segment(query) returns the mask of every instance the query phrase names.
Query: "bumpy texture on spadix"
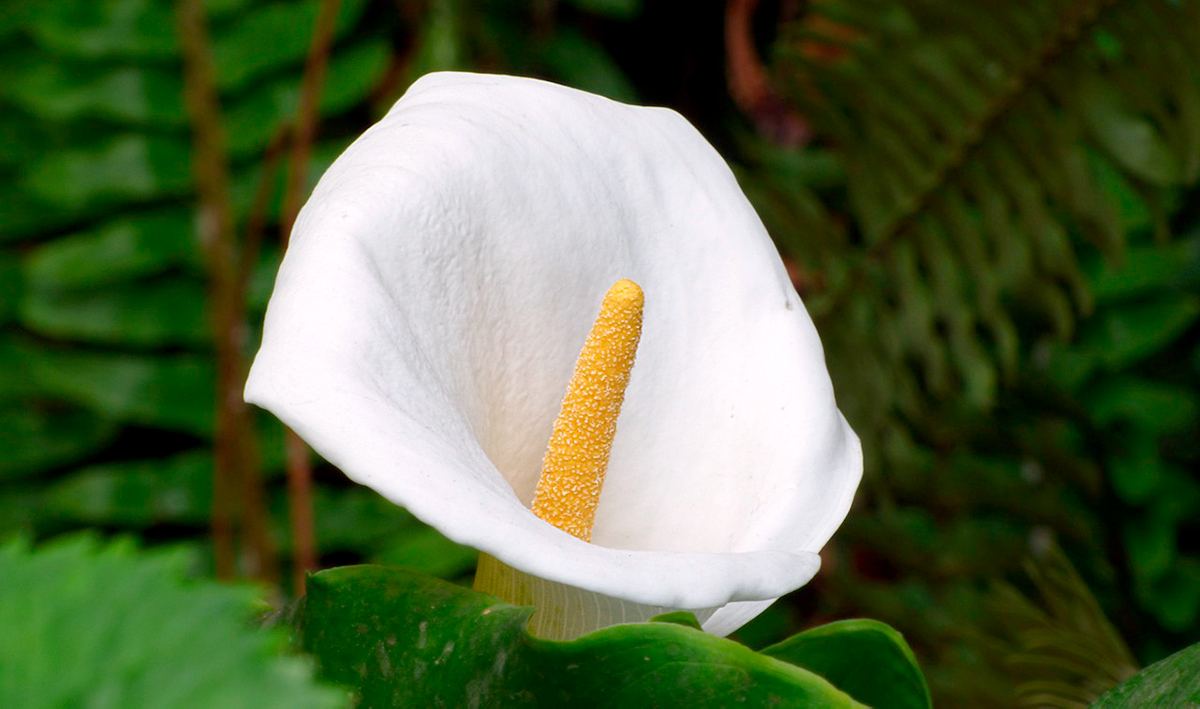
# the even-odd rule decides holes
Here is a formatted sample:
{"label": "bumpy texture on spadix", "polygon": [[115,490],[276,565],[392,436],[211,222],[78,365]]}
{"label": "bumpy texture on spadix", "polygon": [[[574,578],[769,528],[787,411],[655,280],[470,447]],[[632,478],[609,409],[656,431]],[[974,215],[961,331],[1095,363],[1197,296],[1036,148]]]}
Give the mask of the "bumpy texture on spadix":
{"label": "bumpy texture on spadix", "polygon": [[[819,551],[846,515],[862,471],[859,443],[837,409],[817,334],[761,223],[723,160],[682,117],[666,109],[633,107],[549,83],[509,77],[446,73],[424,77],[328,169],[299,216],[268,307],[263,338],[246,387],[247,399],[272,411],[335,465],[457,541],[481,550],[527,578],[515,586],[556,588],[575,608],[599,608],[592,624],[638,619],[655,607],[700,610],[706,630],[725,634],[816,573]],[[650,299],[589,543],[557,529],[529,511],[546,446],[579,351],[595,316],[596,296],[622,277],[638,282]]]}
{"label": "bumpy texture on spadix", "polygon": [[622,279],[610,288],[604,299],[598,316],[579,357],[543,460],[542,472],[535,491],[531,509],[540,518],[584,541],[590,541],[596,509],[602,487],[617,423],[641,333],[644,299],[641,287],[627,279]]}

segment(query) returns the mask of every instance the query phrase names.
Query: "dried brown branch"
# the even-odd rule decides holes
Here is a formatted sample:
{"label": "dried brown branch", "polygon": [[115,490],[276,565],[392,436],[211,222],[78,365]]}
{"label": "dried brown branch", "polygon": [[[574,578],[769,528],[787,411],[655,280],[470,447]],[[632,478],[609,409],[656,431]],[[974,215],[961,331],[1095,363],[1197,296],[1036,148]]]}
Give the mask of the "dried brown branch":
{"label": "dried brown branch", "polygon": [[[216,361],[216,423],[214,453],[212,528],[217,578],[230,579],[237,574],[237,519],[239,510],[246,540],[245,558],[250,576],[272,583],[276,575],[275,553],[268,534],[264,496],[258,469],[251,414],[241,395],[245,372],[244,349],[246,339],[245,294],[242,262],[235,239],[235,217],[231,199],[229,170],[206,17],[201,0],[181,0],[176,5],[177,26],[183,50],[185,98],[191,122],[193,141],[193,161],[199,201],[198,228],[206,262]],[[241,507],[234,505],[240,494]]]}
{"label": "dried brown branch", "polygon": [[728,87],[732,98],[739,109],[753,120],[759,132],[781,145],[796,147],[808,143],[812,136],[812,131],[806,120],[792,107],[788,105],[773,87],[753,39],[753,16],[759,0],[727,0],[725,15],[725,45]]}

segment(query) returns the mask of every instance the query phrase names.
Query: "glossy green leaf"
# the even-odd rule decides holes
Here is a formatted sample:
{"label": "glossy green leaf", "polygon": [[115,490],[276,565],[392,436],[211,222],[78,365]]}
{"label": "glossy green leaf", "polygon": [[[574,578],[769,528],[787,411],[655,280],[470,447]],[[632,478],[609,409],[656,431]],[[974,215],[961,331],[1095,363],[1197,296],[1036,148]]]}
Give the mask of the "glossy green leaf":
{"label": "glossy green leaf", "polygon": [[298,622],[302,646],[317,657],[321,676],[352,688],[360,707],[441,706],[517,707],[534,706],[606,707],[727,707],[736,705],[787,707],[849,707],[860,706],[813,673],[753,652],[731,641],[669,623],[649,623],[610,627],[567,643],[531,637],[525,627],[533,609],[512,606],[481,593],[395,568],[363,566],[331,569],[312,576]]}
{"label": "glossy green leaf", "polygon": [[194,235],[194,216],[190,209],[176,208],[124,216],[95,228],[50,240],[31,249],[24,258],[23,269],[26,280],[44,288],[65,289],[84,289],[118,283],[137,277],[157,275],[179,265],[200,266],[201,256]]}
{"label": "glossy green leaf", "polygon": [[0,403],[0,479],[32,476],[40,472],[77,461],[101,448],[117,435],[117,425],[110,418],[74,408],[66,408],[32,400]]}
{"label": "glossy green leaf", "polygon": [[26,183],[34,195],[52,204],[66,209],[77,210],[123,200],[142,201],[185,193],[193,182],[190,168],[191,148],[186,139],[132,134],[111,138],[96,146],[47,155],[32,165]]}
{"label": "glossy green leaf", "polygon": [[800,633],[784,641],[764,649],[763,654],[791,663],[820,675],[861,703],[879,709],[928,709],[932,706],[929,691],[914,654],[901,634],[887,625],[873,620],[860,619],[834,622]]}
{"label": "glossy green leaf", "polygon": [[54,483],[45,493],[42,502],[45,515],[76,525],[144,527],[160,523],[206,525],[209,519],[212,497],[212,456],[208,450],[198,450],[168,458],[107,463],[82,469]]}
{"label": "glossy green leaf", "polygon": [[675,611],[656,616],[650,619],[650,622],[670,623],[697,630],[701,630],[702,626],[695,614],[688,611]]}
{"label": "glossy green leaf", "polygon": [[1129,679],[1105,693],[1091,705],[1091,709],[1140,709],[1144,707],[1190,707],[1200,705],[1200,643],[1184,649],[1144,669]]}
{"label": "glossy green leaf", "polygon": [[257,592],[249,588],[186,579],[190,554],[182,551],[137,552],[128,542],[102,545],[87,537],[75,537],[31,551],[21,539],[0,546],[0,623],[0,706],[33,709],[60,707],[263,708],[329,708],[345,706],[345,694],[313,683],[310,668],[302,659],[283,655],[283,634],[257,629],[248,623]]}

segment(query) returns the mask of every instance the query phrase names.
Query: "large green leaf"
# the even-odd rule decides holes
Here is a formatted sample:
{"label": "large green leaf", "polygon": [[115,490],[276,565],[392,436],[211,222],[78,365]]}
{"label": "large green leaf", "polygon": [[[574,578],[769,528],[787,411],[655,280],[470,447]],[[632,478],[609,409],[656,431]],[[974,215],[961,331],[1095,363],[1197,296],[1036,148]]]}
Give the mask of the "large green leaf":
{"label": "large green leaf", "polygon": [[0,547],[0,657],[0,706],[32,709],[59,707],[188,708],[343,707],[345,698],[333,689],[315,685],[303,660],[282,656],[283,638],[278,634],[252,628],[247,623],[256,593],[253,589],[185,579],[189,556],[186,552],[138,552],[126,543],[103,545],[83,536],[31,551],[20,539]]}
{"label": "large green leaf", "polygon": [[825,678],[858,701],[877,709],[928,709],[932,706],[928,688],[915,656],[901,634],[887,625],[873,620],[857,619],[836,622],[808,630],[763,650],[763,654],[803,667]]}
{"label": "large green leaf", "polygon": [[533,609],[513,606],[481,593],[399,569],[375,566],[336,568],[313,575],[298,619],[303,647],[317,657],[322,676],[353,688],[360,707],[437,706],[515,707],[532,706],[613,707],[726,707],[735,705],[789,707],[854,707],[859,705],[817,675],[759,654],[733,642],[668,622],[614,626],[569,642],[548,641],[531,636],[525,628]]}
{"label": "large green leaf", "polygon": [[1129,679],[1108,691],[1091,705],[1091,709],[1139,709],[1143,707],[1176,707],[1180,708],[1200,706],[1200,643],[1184,649],[1171,656],[1144,669]]}

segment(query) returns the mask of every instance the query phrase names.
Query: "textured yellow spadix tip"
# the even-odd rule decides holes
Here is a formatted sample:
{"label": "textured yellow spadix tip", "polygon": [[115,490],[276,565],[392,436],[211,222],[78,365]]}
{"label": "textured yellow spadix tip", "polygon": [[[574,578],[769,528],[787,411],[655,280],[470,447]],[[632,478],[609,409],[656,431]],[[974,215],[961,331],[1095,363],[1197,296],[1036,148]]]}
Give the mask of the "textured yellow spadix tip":
{"label": "textured yellow spadix tip", "polygon": [[543,467],[532,505],[533,512],[540,518],[585,541],[590,541],[596,509],[608,462],[612,443],[642,328],[643,294],[637,283],[624,279],[612,285],[605,297],[598,316],[579,357],[543,460]]}

